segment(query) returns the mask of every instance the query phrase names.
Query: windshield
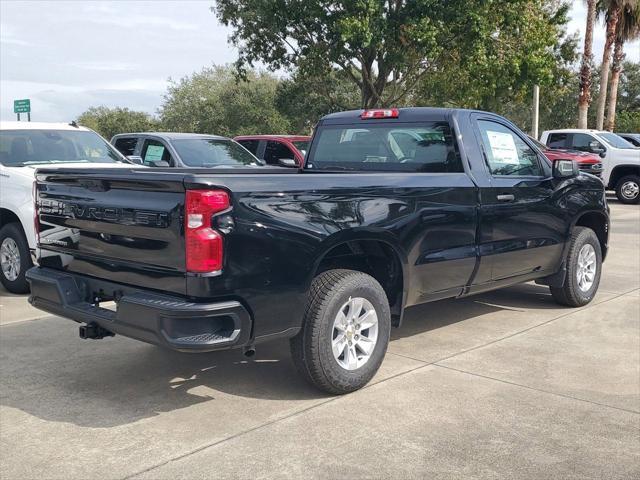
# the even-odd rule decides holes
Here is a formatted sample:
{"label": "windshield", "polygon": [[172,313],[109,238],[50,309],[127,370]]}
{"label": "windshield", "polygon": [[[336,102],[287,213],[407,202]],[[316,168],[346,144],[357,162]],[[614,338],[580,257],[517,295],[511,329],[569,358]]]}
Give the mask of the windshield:
{"label": "windshield", "polygon": [[441,173],[463,171],[459,154],[448,122],[425,122],[421,124],[409,123],[405,124],[395,123],[367,124],[363,122],[357,125],[320,127],[316,135],[309,160],[306,165],[306,169],[351,170],[367,171],[428,172]]}
{"label": "windshield", "polygon": [[185,139],[173,140],[172,143],[184,164],[190,167],[223,167],[256,166],[264,165],[265,164],[250,153],[250,152],[234,141],[226,139],[213,139],[203,138],[201,139]]}
{"label": "windshield", "polygon": [[40,164],[71,163],[109,163],[122,162],[123,158],[104,140],[94,132],[79,130],[1,130],[0,135],[0,163],[5,166],[20,166]]}
{"label": "windshield", "polygon": [[606,141],[610,145],[616,148],[625,149],[636,149],[633,145],[618,135],[613,133],[607,132],[599,132],[598,135]]}
{"label": "windshield", "polygon": [[299,141],[294,141],[292,142],[296,149],[300,151],[303,156],[305,156],[308,150],[308,147],[310,142],[307,140],[303,140],[305,141],[297,140]]}

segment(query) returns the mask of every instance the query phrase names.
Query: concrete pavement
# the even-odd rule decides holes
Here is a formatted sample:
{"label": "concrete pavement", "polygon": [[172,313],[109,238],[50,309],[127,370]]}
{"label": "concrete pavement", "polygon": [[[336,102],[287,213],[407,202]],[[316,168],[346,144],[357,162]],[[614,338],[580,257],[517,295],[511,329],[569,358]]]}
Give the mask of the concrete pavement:
{"label": "concrete pavement", "polygon": [[77,339],[77,324],[30,309],[25,298],[0,293],[0,479],[47,478],[333,478],[639,478],[640,465],[640,207],[619,205],[612,200],[611,253],[605,264],[600,292],[593,303],[581,309],[565,309],[553,303],[545,287],[528,284],[461,300],[445,300],[409,310],[404,327],[394,332],[387,356],[375,380],[363,390],[344,397],[327,396],[306,385],[295,373],[285,341],[263,346],[250,362],[236,352],[195,355],[177,354],[121,337],[94,342]]}

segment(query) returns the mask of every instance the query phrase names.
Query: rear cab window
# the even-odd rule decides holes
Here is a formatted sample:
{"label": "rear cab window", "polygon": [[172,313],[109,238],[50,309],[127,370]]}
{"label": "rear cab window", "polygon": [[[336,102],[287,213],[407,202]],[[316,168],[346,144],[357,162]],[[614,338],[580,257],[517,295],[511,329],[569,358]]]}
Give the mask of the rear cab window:
{"label": "rear cab window", "polygon": [[555,148],[559,149],[566,148],[566,146],[568,135],[567,133],[551,133],[547,140],[547,146],[551,148]]}
{"label": "rear cab window", "polygon": [[138,141],[138,137],[120,137],[115,140],[114,145],[122,154],[126,156],[130,156],[134,155]]}
{"label": "rear cab window", "polygon": [[463,172],[462,162],[452,130],[447,120],[404,123],[392,121],[370,120],[347,125],[319,125],[305,168],[317,170],[341,170],[440,173]]}

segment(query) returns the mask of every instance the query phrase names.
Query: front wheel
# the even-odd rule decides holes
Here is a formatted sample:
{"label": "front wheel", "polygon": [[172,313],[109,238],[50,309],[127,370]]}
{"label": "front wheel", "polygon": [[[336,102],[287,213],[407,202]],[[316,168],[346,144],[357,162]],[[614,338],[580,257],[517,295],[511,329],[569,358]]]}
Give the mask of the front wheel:
{"label": "front wheel", "polygon": [[621,203],[630,204],[637,204],[640,200],[640,177],[636,175],[627,175],[619,180],[616,185],[616,196]]}
{"label": "front wheel", "polygon": [[333,394],[345,394],[359,389],[368,383],[380,367],[388,346],[391,322],[388,300],[383,288],[374,278],[361,272],[341,269],[326,271],[317,276],[312,283],[302,328],[298,335],[291,339],[291,351],[293,360],[299,372],[317,388]]}
{"label": "front wheel", "polygon": [[601,247],[597,236],[593,230],[585,227],[575,227],[572,234],[566,262],[566,276],[562,287],[550,287],[553,298],[560,304],[575,307],[586,305],[593,299],[597,291],[601,275],[602,259]]}

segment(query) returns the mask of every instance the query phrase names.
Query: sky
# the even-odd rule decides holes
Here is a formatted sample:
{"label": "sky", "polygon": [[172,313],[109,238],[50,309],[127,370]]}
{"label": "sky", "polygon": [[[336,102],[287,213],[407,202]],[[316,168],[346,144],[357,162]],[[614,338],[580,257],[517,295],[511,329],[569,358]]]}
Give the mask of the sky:
{"label": "sky", "polygon": [[[90,106],[123,106],[153,114],[157,111],[170,78],[179,79],[212,64],[223,64],[235,61],[238,52],[226,42],[231,30],[219,24],[210,9],[215,0],[194,0],[112,1],[82,0],[68,1],[50,0],[32,1],[0,0],[0,120],[14,120],[13,99],[31,98],[32,121],[71,121]],[[586,15],[584,1],[576,0],[573,6],[568,31],[583,33]],[[594,47],[596,59],[600,59],[604,42],[604,28],[600,25],[595,32]],[[636,42],[626,47],[628,58],[640,62],[640,43]]]}

